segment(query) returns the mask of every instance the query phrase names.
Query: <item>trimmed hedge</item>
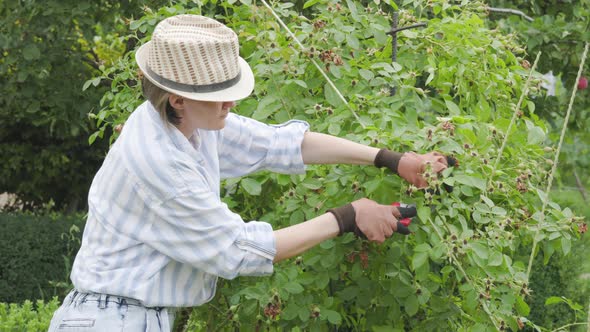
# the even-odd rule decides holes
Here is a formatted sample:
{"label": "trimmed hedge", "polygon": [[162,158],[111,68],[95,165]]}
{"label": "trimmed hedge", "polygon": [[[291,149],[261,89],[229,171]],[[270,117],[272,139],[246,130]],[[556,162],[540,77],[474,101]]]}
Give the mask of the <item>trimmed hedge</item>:
{"label": "trimmed hedge", "polygon": [[60,304],[56,297],[50,301],[46,302],[39,300],[34,304],[30,301],[26,301],[21,305],[0,303],[0,331],[8,331],[31,332],[47,331],[54,313],[56,311]]}
{"label": "trimmed hedge", "polygon": [[26,300],[35,301],[39,299],[48,300],[57,295],[62,300],[70,287],[69,274],[73,260],[80,246],[81,232],[85,223],[85,218],[80,215],[65,216],[61,215],[39,216],[27,214],[0,214],[0,302],[11,303],[22,303]]}

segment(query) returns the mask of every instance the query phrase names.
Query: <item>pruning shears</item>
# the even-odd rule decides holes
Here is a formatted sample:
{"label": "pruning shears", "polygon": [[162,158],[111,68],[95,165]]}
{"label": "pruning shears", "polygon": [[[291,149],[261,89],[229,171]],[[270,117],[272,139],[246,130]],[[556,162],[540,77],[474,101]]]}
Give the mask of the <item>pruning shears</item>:
{"label": "pruning shears", "polygon": [[397,207],[397,208],[400,213],[400,217],[397,223],[397,232],[401,234],[407,235],[411,233],[408,227],[417,215],[417,210],[415,204],[406,204],[398,202],[395,202],[390,205]]}

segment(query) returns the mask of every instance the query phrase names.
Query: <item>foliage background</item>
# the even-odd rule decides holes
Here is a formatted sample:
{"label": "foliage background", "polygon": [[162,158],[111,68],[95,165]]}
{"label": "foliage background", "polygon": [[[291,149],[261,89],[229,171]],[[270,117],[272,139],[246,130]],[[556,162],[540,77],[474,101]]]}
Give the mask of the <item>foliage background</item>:
{"label": "foliage background", "polygon": [[[463,1],[400,1],[400,26],[428,20],[428,28],[399,33],[398,64],[391,64],[389,30],[392,6],[386,2],[316,1],[272,4],[306,45],[315,47],[301,54],[260,2],[179,1],[174,5],[155,1],[140,11],[141,2],[85,4],[96,16],[75,18],[53,26],[56,32],[65,29],[80,38],[62,38],[70,43],[60,49],[73,49],[79,58],[68,58],[67,65],[78,65],[98,54],[98,68],[64,68],[62,73],[82,73],[79,77],[60,80],[75,86],[61,90],[64,100],[72,101],[72,90],[90,103],[73,116],[71,105],[61,111],[51,104],[17,122],[9,96],[0,104],[7,128],[28,128],[44,137],[39,141],[51,142],[68,131],[68,115],[72,126],[84,129],[79,136],[69,134],[72,142],[100,162],[109,140],[114,126],[121,124],[141,100],[131,52],[163,17],[185,12],[215,16],[239,32],[243,55],[253,66],[258,83],[254,96],[240,103],[237,112],[274,123],[294,118],[308,120],[315,131],[326,132],[377,146],[424,151],[438,149],[458,156],[462,165],[446,181],[455,185],[454,193],[431,197],[415,191],[408,197],[408,188],[398,179],[374,169],[347,166],[311,168],[306,178],[264,174],[225,182],[225,201],[246,219],[268,220],[277,227],[299,222],[329,208],[366,195],[383,203],[400,200],[417,202],[421,207],[421,222],[412,238],[395,237],[384,246],[375,246],[345,238],[328,242],[298,259],[278,265],[274,277],[263,280],[243,278],[221,283],[217,298],[211,304],[194,310],[187,324],[193,329],[272,328],[362,330],[394,326],[399,329],[490,330],[503,324],[517,330],[517,318],[526,316],[536,324],[553,329],[574,321],[584,321],[583,314],[562,303],[545,307],[546,298],[563,295],[587,306],[589,289],[573,270],[576,256],[588,254],[588,247],[575,241],[578,225],[563,208],[580,201],[570,191],[577,186],[572,170],[588,170],[587,135],[583,129],[588,114],[587,91],[580,91],[562,159],[562,171],[553,198],[560,206],[551,205],[547,227],[540,233],[554,238],[544,242],[527,286],[523,277],[535,229],[527,225],[540,222],[527,212],[540,210],[548,165],[544,160],[553,156],[541,147],[555,142],[580,58],[582,41],[588,41],[588,1],[572,3],[563,12],[537,1],[521,1],[517,7],[536,19],[530,24],[515,16],[501,16],[486,11],[484,3]],[[59,159],[60,153],[71,156],[72,146],[57,140],[57,150],[46,150],[62,163],[43,162],[27,173],[16,176],[43,148],[17,162],[10,160],[1,186],[38,206],[52,197],[59,208],[76,205],[71,197],[80,197],[92,174],[91,162],[81,157]],[[35,80],[19,82],[17,73],[31,69],[24,79],[47,68],[39,58],[56,50],[44,42],[52,37],[36,31],[37,39],[26,39],[31,23],[21,24],[7,17],[1,31],[19,47],[3,49],[2,67],[5,83],[17,97],[21,87],[36,84]],[[537,75],[499,169],[505,172],[487,183],[497,150],[527,75],[524,59],[532,63],[537,50],[545,52],[537,71],[560,73],[564,84],[558,97],[545,97]],[[305,57],[311,55],[324,67],[360,118],[359,122]],[[40,3],[33,2],[23,8],[0,2],[0,10],[38,19]],[[456,264],[449,264],[447,252],[454,251],[475,281],[467,285]],[[20,132],[10,129],[5,149],[27,140]],[[14,49],[34,49],[43,46],[49,49],[18,56]],[[527,176],[526,192],[518,191],[516,177]],[[482,302],[493,308],[492,322],[481,308]],[[55,96],[49,92],[27,100],[47,100]],[[53,91],[53,80],[42,80],[45,91]],[[63,12],[57,10],[46,15],[54,22]],[[65,186],[62,175],[69,169],[73,172]],[[397,86],[397,95],[389,98],[389,86]],[[489,6],[515,6],[499,0]],[[95,143],[88,149],[85,137],[92,132],[88,140]],[[31,140],[29,146],[42,146],[40,142]],[[427,205],[436,205],[436,212],[429,211]],[[517,223],[508,227],[505,217]],[[587,176],[581,186],[588,186]]]}

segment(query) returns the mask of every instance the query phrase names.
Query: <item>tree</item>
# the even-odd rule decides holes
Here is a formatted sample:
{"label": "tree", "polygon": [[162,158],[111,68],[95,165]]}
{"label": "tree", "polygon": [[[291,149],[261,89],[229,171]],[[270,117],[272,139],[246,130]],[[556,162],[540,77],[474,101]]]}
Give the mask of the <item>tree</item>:
{"label": "tree", "polygon": [[143,1],[42,1],[29,0],[25,1],[0,1],[0,91],[0,125],[3,129],[0,133],[0,153],[4,162],[0,169],[0,192],[15,193],[25,208],[31,208],[53,200],[57,208],[68,207],[73,210],[82,206],[92,177],[98,168],[108,146],[108,142],[97,143],[91,148],[88,144],[88,134],[97,130],[94,121],[89,121],[88,114],[99,107],[99,101],[106,88],[97,81],[91,82],[97,89],[83,90],[83,84],[117,59],[126,51],[126,46],[131,49],[134,45],[126,45],[117,32],[127,29],[123,17],[133,18],[134,13],[141,13]]}

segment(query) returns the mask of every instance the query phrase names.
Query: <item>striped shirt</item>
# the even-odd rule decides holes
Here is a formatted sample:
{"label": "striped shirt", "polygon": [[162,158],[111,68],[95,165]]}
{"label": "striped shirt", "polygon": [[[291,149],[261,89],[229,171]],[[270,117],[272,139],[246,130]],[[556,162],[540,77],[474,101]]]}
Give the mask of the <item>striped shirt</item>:
{"label": "striped shirt", "polygon": [[284,173],[303,173],[305,169],[301,153],[301,143],[308,124],[301,121],[292,121],[275,127],[230,113],[224,129],[216,131],[196,130],[190,141],[175,127],[165,125],[151,103],[145,101],[127,120],[123,132],[112,147],[92,182],[88,197],[89,209],[81,246],[74,263],[71,275],[72,282],[78,291],[102,293],[138,299],[146,306],[180,307],[200,305],[211,300],[214,295],[218,276],[229,280],[238,276],[258,276],[272,274],[273,268],[272,261],[276,252],[273,230],[268,223],[256,221],[244,222],[240,216],[230,211],[220,198],[220,179],[241,176],[260,170],[268,170]]}

